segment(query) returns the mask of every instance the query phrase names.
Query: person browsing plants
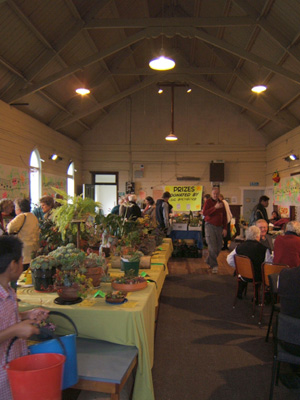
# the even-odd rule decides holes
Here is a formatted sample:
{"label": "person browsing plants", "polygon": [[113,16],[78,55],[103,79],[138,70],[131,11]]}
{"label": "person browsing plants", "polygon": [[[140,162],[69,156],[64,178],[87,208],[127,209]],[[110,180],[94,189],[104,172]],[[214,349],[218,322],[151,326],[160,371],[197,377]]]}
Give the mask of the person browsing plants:
{"label": "person browsing plants", "polygon": [[0,239],[0,400],[12,400],[12,396],[8,380],[6,371],[4,367],[6,363],[6,352],[11,341],[14,337],[18,338],[13,345],[9,353],[9,361],[27,354],[27,348],[25,340],[34,334],[39,334],[38,324],[48,317],[48,311],[42,308],[38,308],[21,313],[18,312],[18,308],[15,291],[10,286],[10,281],[16,281],[23,271],[22,248],[22,243],[17,237],[11,236],[1,236]]}

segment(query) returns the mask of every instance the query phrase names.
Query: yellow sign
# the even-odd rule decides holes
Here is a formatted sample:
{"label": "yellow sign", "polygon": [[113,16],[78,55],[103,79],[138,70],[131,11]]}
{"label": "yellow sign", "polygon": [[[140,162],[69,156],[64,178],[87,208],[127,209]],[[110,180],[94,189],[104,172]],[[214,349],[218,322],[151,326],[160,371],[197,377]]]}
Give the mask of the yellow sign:
{"label": "yellow sign", "polygon": [[173,206],[173,212],[190,211],[201,211],[202,199],[203,186],[166,186],[164,190],[170,192],[172,197],[169,199],[169,203]]}

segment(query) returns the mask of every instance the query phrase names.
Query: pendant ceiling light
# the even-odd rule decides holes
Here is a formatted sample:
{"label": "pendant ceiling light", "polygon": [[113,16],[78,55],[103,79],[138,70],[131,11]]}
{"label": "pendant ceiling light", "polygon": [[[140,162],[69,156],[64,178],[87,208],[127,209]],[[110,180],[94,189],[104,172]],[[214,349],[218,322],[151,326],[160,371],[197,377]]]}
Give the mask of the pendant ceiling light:
{"label": "pendant ceiling light", "polygon": [[174,68],[175,66],[175,61],[170,58],[166,57],[165,54],[163,47],[160,52],[160,56],[159,57],[152,60],[149,63],[150,68],[154,70],[163,71],[169,70]]}
{"label": "pendant ceiling light", "polygon": [[252,87],[251,91],[258,94],[264,92],[267,88],[267,86],[260,84],[262,85],[256,85]]}
{"label": "pendant ceiling light", "polygon": [[90,93],[90,90],[86,88],[77,88],[76,91],[76,93],[82,95],[86,95]]}
{"label": "pendant ceiling light", "polygon": [[171,96],[171,131],[168,136],[165,137],[165,140],[170,141],[177,141],[178,139],[176,135],[174,133],[174,83],[171,87],[172,91],[171,90],[172,95]]}

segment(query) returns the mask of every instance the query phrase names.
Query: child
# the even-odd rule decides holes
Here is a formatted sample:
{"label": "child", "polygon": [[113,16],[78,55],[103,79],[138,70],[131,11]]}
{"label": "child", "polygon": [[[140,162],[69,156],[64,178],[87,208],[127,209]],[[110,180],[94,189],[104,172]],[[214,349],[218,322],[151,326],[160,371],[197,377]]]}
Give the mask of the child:
{"label": "child", "polygon": [[37,325],[40,321],[46,319],[49,311],[39,308],[21,313],[18,312],[18,308],[15,291],[10,286],[9,281],[16,281],[23,271],[22,248],[22,243],[16,236],[1,236],[0,239],[0,400],[11,400],[12,397],[6,372],[3,367],[6,363],[6,354],[9,344],[14,337],[19,338],[14,343],[9,353],[9,361],[27,354],[27,348],[25,339],[29,338],[31,335],[40,333]]}

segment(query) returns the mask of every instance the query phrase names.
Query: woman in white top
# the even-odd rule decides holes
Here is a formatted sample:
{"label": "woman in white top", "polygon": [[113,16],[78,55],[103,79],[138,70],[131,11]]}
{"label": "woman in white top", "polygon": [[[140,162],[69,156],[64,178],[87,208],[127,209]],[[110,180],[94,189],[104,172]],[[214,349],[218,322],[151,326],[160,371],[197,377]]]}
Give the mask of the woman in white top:
{"label": "woman in white top", "polygon": [[16,234],[23,243],[23,269],[26,270],[29,266],[31,259],[32,252],[37,250],[39,247],[39,233],[40,233],[38,220],[34,214],[30,212],[30,204],[29,200],[25,199],[16,199],[14,203],[15,205],[15,211],[17,216],[8,224],[7,229],[8,234]]}

